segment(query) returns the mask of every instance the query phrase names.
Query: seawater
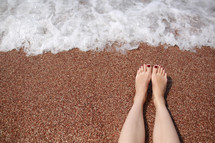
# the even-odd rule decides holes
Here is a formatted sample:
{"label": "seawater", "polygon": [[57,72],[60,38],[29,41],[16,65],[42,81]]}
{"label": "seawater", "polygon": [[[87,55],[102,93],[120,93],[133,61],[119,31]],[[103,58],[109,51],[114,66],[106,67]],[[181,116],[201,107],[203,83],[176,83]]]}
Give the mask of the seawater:
{"label": "seawater", "polygon": [[129,50],[136,49],[141,42],[154,46],[162,45],[171,46],[177,45],[182,50],[193,50],[197,47],[208,46],[215,48],[215,0],[57,0],[0,0],[0,51],[9,51],[15,49],[19,50],[22,46],[28,55],[36,55],[50,51],[56,53],[69,50],[74,48],[78,48],[83,51],[94,50],[103,50],[105,47],[110,46],[114,43],[118,43],[118,50]]}

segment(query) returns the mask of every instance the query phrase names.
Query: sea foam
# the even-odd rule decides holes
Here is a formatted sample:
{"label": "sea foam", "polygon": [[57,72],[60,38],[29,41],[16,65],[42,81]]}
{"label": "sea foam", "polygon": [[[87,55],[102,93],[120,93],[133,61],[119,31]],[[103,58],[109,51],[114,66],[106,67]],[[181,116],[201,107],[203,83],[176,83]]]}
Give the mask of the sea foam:
{"label": "sea foam", "polygon": [[163,45],[172,46],[176,45],[182,50],[193,50],[197,47],[208,46],[215,48],[215,0],[127,0],[63,0],[59,1],[53,0],[2,0],[0,3],[0,51],[9,51],[13,49],[19,49],[23,46],[25,52],[29,55],[36,55],[50,51],[56,53],[69,50],[74,48],[78,48],[83,51],[94,50],[102,50],[106,47],[111,45],[116,42],[120,45],[117,49],[122,50],[130,50],[138,48],[139,43],[143,42],[153,46]]}

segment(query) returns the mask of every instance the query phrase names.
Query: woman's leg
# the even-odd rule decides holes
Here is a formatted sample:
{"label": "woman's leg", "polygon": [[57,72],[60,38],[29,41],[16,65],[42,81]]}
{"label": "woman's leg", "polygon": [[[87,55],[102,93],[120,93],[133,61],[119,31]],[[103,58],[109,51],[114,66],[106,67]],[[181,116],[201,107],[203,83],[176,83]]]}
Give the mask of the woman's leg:
{"label": "woman's leg", "polygon": [[134,102],[132,107],[128,114],[128,115],[124,124],[122,130],[120,134],[119,143],[143,143],[145,140],[145,130],[143,114],[143,105],[146,100],[148,85],[150,81],[151,77],[151,69],[150,65],[145,65],[141,66],[137,72],[135,83],[136,93],[134,98]]}
{"label": "woman's leg", "polygon": [[167,75],[165,71],[162,67],[158,66],[154,66],[153,68],[152,77],[152,84],[153,100],[156,110],[155,122],[153,134],[153,142],[158,143],[178,143],[180,142],[175,127],[167,109],[165,105],[164,93],[165,93],[167,82]]}

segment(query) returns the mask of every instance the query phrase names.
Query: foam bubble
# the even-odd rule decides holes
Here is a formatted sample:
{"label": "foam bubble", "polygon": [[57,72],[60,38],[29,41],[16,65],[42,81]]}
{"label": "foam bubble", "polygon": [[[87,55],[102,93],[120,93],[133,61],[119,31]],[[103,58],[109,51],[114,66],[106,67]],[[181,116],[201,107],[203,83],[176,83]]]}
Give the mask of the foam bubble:
{"label": "foam bubble", "polygon": [[140,42],[148,43],[149,45],[156,46],[163,44],[171,46],[177,45],[182,50],[194,50],[195,47],[208,46],[215,48],[215,0],[209,0],[206,1],[202,0],[190,1],[180,0],[176,1],[172,0],[117,0],[91,0],[89,1],[81,0],[59,1],[49,0],[6,0],[0,2],[0,51],[8,51],[22,47],[28,55],[35,55],[50,51],[56,53],[69,50],[74,48],[78,48],[83,51],[94,50],[102,50],[108,45],[118,42],[121,46],[118,50],[131,50],[137,48]]}

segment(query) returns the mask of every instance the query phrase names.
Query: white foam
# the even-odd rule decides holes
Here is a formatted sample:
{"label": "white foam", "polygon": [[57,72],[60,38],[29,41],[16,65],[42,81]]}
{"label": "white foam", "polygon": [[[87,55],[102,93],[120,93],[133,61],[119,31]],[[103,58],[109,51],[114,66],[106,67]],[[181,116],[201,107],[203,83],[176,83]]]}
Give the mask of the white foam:
{"label": "white foam", "polygon": [[127,49],[130,50],[137,48],[140,42],[144,42],[156,47],[161,44],[166,44],[170,46],[178,45],[181,50],[192,50],[196,47],[209,46],[215,49],[215,1],[213,0],[157,0],[84,0],[66,0],[62,1],[50,0],[4,0],[0,2],[0,51],[9,51],[13,49],[18,49],[24,46],[25,52],[29,55],[35,55],[50,51],[56,53],[74,48],[78,48],[83,51],[94,50],[103,50],[107,45],[111,45],[115,42],[121,43],[122,47],[117,47],[121,50]]}

